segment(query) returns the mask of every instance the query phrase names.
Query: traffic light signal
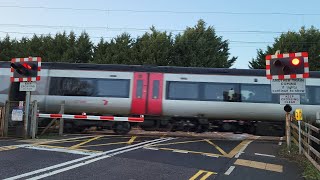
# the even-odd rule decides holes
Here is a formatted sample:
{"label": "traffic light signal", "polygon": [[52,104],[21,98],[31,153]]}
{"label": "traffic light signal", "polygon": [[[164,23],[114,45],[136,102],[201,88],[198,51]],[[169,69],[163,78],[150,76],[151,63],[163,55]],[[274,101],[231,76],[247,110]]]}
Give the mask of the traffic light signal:
{"label": "traffic light signal", "polygon": [[13,74],[11,78],[11,81],[14,82],[24,82],[39,81],[40,79],[39,72],[41,68],[41,58],[37,57],[31,58],[33,57],[28,57],[30,58],[16,58],[12,59],[11,64],[11,71]]}
{"label": "traffic light signal", "polygon": [[309,77],[308,55],[305,51],[301,53],[291,53],[287,54],[269,55],[266,56],[266,64],[267,78],[270,79],[288,79],[301,78],[305,78]]}

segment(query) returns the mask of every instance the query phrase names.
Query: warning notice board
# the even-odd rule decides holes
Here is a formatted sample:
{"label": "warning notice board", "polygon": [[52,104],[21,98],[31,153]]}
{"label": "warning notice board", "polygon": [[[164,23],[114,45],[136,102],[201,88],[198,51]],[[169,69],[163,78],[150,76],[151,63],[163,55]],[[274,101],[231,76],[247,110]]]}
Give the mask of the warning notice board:
{"label": "warning notice board", "polygon": [[281,80],[277,79],[272,79],[271,82],[271,92],[275,94],[294,94],[305,93],[306,91],[306,83],[305,79],[285,79]]}
{"label": "warning notice board", "polygon": [[280,95],[280,104],[300,104],[300,95]]}

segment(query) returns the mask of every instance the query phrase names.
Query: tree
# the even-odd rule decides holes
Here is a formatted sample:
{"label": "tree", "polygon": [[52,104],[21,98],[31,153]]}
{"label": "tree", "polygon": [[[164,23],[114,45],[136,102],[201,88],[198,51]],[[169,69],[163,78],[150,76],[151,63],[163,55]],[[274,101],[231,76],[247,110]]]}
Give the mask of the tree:
{"label": "tree", "polygon": [[134,64],[133,57],[133,52],[132,47],[134,43],[134,41],[129,34],[125,33],[122,34],[111,40],[111,41],[107,47],[106,51],[105,62],[105,63],[110,64]]}
{"label": "tree", "polygon": [[[79,37],[73,46],[69,46],[69,48],[74,48],[75,46],[76,51],[73,63],[88,63],[92,61],[93,55],[93,44],[90,40],[89,35],[85,32],[83,32]],[[72,41],[71,37],[70,39],[69,37],[69,41]],[[71,51],[74,51],[74,49],[71,49]]]}
{"label": "tree", "polygon": [[151,33],[145,33],[142,37],[138,37],[136,42],[133,47],[135,59],[134,57],[134,64],[150,64],[154,65],[163,66],[169,65],[170,55],[171,57],[173,46],[173,41],[171,36],[173,36],[171,34],[167,34],[167,32],[161,32],[156,30],[154,26],[150,27]]}
{"label": "tree", "polygon": [[108,64],[107,62],[106,55],[108,50],[109,44],[107,41],[106,43],[102,37],[99,42],[94,48],[93,61],[94,63],[103,64]]}
{"label": "tree", "polygon": [[12,41],[8,35],[1,41],[0,42],[0,60],[3,61],[10,61],[12,57],[15,57],[15,53],[13,49]]}
{"label": "tree", "polygon": [[280,37],[276,38],[272,46],[267,46],[267,48],[264,52],[262,49],[257,50],[257,54],[256,58],[249,62],[249,68],[254,69],[265,69],[265,56],[269,54],[274,54],[278,49],[282,53],[300,52],[304,52],[304,51],[308,52],[309,56],[309,66],[310,70],[320,70],[320,58],[319,54],[320,44],[320,31],[312,26],[309,30],[303,27],[297,32],[293,32],[289,31],[280,35]]}
{"label": "tree", "polygon": [[199,20],[196,26],[192,28],[188,27],[183,33],[176,36],[174,46],[173,55],[171,58],[171,65],[193,67],[206,67],[227,68],[231,67],[234,62],[236,61],[237,57],[233,57],[229,59],[229,49],[227,40],[222,40],[222,37],[218,37],[215,32],[214,28],[210,26],[207,29],[204,20]]}

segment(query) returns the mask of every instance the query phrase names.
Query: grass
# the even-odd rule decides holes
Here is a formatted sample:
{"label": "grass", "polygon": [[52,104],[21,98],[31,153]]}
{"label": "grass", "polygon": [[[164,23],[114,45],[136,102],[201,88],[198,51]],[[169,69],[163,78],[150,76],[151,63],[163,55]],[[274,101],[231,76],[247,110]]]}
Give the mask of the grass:
{"label": "grass", "polygon": [[320,173],[313,165],[304,155],[305,154],[299,154],[299,148],[293,142],[290,149],[290,153],[288,152],[286,144],[283,144],[278,153],[279,153],[279,156],[289,160],[292,161],[296,162],[303,170],[303,177],[307,180],[320,180]]}

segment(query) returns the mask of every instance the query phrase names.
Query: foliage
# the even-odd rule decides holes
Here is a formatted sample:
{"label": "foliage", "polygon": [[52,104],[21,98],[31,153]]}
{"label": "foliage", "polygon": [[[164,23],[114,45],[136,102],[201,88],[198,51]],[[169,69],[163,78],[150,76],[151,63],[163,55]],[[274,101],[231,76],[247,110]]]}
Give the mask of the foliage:
{"label": "foliage", "polygon": [[288,153],[287,145],[285,144],[282,145],[278,153],[280,157],[285,158],[298,164],[303,170],[303,177],[307,180],[319,180],[320,178],[320,173],[313,165],[303,154],[299,154],[299,150],[298,146],[292,143],[289,151]]}
{"label": "foliage", "polygon": [[229,52],[228,41],[222,39],[222,37],[217,36],[213,27],[206,27],[204,20],[199,20],[196,26],[187,28],[183,33],[174,36],[170,33],[158,31],[153,25],[150,29],[150,31],[135,39],[130,36],[130,34],[124,33],[108,41],[102,39],[95,46],[91,41],[88,34],[84,32],[77,37],[74,32],[66,33],[67,32],[58,33],[53,36],[49,35],[43,35],[39,36],[35,35],[31,38],[23,38],[20,40],[12,39],[8,36],[0,41],[0,61],[8,61],[14,57],[41,56],[43,61],[58,62],[81,63],[121,64],[132,64],[143,65],[141,64],[164,66],[209,67],[230,68],[237,58],[233,57],[229,58],[230,54]]}
{"label": "foliage", "polygon": [[202,67],[207,67],[230,68],[237,58],[235,57],[228,59],[230,54],[229,51],[228,42],[222,40],[222,37],[218,37],[215,32],[214,28],[210,26],[207,29],[204,20],[199,20],[196,26],[192,28],[187,28],[184,33],[177,36],[176,37],[173,51],[174,51],[173,55],[171,60],[173,65],[181,66]]}
{"label": "foliage", "polygon": [[265,56],[269,54],[274,54],[278,49],[282,53],[298,52],[302,52],[306,51],[309,55],[309,62],[310,70],[320,70],[320,57],[319,53],[320,45],[320,31],[312,26],[309,30],[303,27],[297,32],[292,32],[290,31],[286,33],[281,34],[280,37],[276,38],[272,46],[267,46],[267,48],[264,52],[262,49],[257,50],[257,57],[250,62],[249,63],[249,68],[256,69],[265,69]]}

